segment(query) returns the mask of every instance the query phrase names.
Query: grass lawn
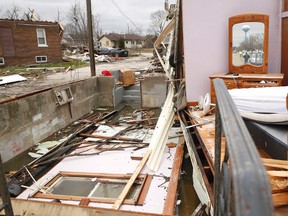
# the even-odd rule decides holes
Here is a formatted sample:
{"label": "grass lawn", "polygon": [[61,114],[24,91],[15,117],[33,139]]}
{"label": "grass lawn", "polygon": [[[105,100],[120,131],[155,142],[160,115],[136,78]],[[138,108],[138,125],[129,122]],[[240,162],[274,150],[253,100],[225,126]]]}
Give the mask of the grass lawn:
{"label": "grass lawn", "polygon": [[[4,76],[8,75],[19,74],[25,76],[25,75],[29,75],[39,72],[37,73],[48,72],[57,72],[64,71],[68,68],[70,67],[74,69],[77,68],[88,66],[90,65],[86,63],[81,61],[74,61],[66,62],[62,61],[64,62],[53,63],[41,64],[34,64],[22,66],[6,67],[0,68],[0,76]],[[45,70],[45,68],[50,68],[53,67],[63,67],[66,69],[55,69],[54,71],[52,70]],[[42,68],[44,69],[36,70],[27,70],[27,68]]]}

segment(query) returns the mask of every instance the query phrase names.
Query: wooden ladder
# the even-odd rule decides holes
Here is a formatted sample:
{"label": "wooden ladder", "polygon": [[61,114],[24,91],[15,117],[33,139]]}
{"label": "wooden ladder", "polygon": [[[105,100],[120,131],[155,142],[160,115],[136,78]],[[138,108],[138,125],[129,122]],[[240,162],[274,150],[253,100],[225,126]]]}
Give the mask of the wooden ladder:
{"label": "wooden ladder", "polygon": [[2,204],[0,204],[0,213],[4,208],[5,212],[5,215],[8,216],[14,216],[14,215],[13,211],[10,197],[7,184],[5,175],[3,166],[1,154],[0,155],[0,191],[2,202]]}

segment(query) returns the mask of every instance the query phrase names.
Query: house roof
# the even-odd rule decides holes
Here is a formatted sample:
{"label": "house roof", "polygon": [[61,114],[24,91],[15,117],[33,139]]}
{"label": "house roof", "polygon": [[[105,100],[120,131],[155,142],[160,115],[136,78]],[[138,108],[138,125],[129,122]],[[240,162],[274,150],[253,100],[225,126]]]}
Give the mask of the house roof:
{"label": "house roof", "polygon": [[143,40],[143,37],[135,34],[125,34],[109,33],[111,34],[106,34],[102,35],[99,39],[100,40],[104,37],[108,38],[111,41],[119,41],[120,39],[129,40]]}
{"label": "house roof", "polygon": [[37,21],[39,20],[35,21],[31,20],[17,19],[0,19],[0,24],[3,23],[15,23],[15,22],[19,24],[22,23],[20,24],[35,25],[58,25],[62,27],[60,28],[63,28],[59,22],[55,21],[46,21],[48,20],[42,21]]}
{"label": "house roof", "polygon": [[23,26],[45,27],[46,26],[58,26],[59,28],[59,34],[62,38],[63,37],[64,31],[64,29],[60,22],[56,21],[46,21],[32,20],[14,19],[0,19],[0,26],[12,26],[16,24],[16,25]]}

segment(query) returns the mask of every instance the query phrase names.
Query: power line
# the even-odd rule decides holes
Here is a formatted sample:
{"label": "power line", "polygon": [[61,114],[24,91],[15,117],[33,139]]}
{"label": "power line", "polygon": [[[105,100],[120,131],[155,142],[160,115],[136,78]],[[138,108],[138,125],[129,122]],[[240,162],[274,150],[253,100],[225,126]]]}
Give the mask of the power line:
{"label": "power line", "polygon": [[112,2],[123,16],[131,22],[141,34],[143,34],[142,30],[130,19],[120,7],[114,0],[111,0]]}

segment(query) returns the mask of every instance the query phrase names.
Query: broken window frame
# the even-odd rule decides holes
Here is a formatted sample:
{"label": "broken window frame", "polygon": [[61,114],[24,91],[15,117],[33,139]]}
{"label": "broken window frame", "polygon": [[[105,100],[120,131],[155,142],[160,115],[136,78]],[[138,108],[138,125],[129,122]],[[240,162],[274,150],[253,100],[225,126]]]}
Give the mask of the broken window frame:
{"label": "broken window frame", "polygon": [[[36,31],[37,35],[37,39],[38,47],[48,47],[47,42],[46,36],[46,32],[44,28],[37,28]],[[42,39],[44,41],[39,41]],[[44,35],[41,35],[42,34]]]}
{"label": "broken window frame", "polygon": [[5,65],[4,57],[0,57],[0,65]]}
{"label": "broken window frame", "polygon": [[[109,198],[99,197],[83,196],[69,195],[55,194],[49,193],[49,189],[62,177],[72,177],[79,178],[79,177],[95,179],[101,183],[111,182],[116,183],[123,184],[125,185],[130,179],[131,175],[119,174],[112,174],[92,173],[70,172],[59,172],[56,176],[49,180],[43,187],[39,189],[30,196],[36,198],[56,199],[63,200],[67,200],[80,201],[84,199],[89,199],[90,202],[109,203],[113,204],[119,198]],[[125,199],[123,203],[131,205],[143,205],[151,183],[153,176],[145,174],[139,175],[135,182],[135,184],[141,185],[136,193],[138,193],[134,199]],[[95,187],[91,190],[89,194],[95,193],[92,191],[98,186],[95,182]],[[81,183],[79,180],[79,186]]]}
{"label": "broken window frame", "polygon": [[[36,63],[45,63],[49,60],[47,60],[47,56],[35,56],[35,59]],[[41,58],[41,60],[40,61],[36,59]],[[46,60],[43,60],[44,59]]]}

